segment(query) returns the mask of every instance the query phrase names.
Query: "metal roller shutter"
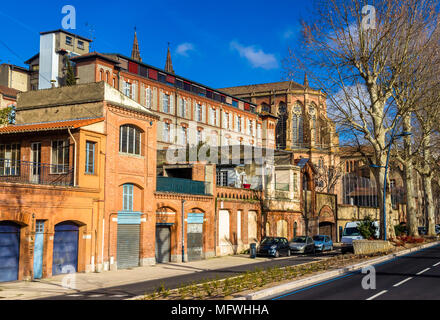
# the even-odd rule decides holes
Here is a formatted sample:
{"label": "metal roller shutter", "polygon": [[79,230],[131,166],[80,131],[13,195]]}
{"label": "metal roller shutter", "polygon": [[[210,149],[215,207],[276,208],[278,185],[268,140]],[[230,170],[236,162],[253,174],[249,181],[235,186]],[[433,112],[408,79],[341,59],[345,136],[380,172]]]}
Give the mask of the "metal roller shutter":
{"label": "metal roller shutter", "polygon": [[171,246],[171,232],[170,227],[166,226],[157,226],[156,229],[156,261],[157,263],[161,263],[170,262]]}
{"label": "metal roller shutter", "polygon": [[13,281],[18,280],[19,260],[20,236],[20,226],[10,222],[0,222],[0,282]]}
{"label": "metal roller shutter", "polygon": [[139,266],[139,253],[140,231],[140,225],[118,224],[117,243],[117,265],[118,269],[123,269],[128,268],[135,267]]}
{"label": "metal roller shutter", "polygon": [[188,261],[193,261],[200,260],[202,259],[203,243],[203,224],[188,224],[187,227],[187,241],[188,249],[187,253],[188,257]]}

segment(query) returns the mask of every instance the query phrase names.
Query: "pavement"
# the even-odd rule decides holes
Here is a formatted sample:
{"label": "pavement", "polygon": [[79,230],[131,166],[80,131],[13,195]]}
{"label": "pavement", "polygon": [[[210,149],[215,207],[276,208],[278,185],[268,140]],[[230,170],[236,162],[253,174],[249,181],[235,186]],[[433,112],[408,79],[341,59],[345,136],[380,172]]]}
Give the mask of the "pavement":
{"label": "pavement", "polygon": [[[374,265],[376,278],[375,283],[376,285],[374,289],[363,289],[362,282],[368,274],[363,274],[359,271],[349,273],[324,281],[281,293],[264,299],[279,300],[440,300],[440,244],[419,250],[412,253],[400,256],[385,262],[379,263]],[[364,281],[371,284],[370,281]]]}
{"label": "pavement", "polygon": [[296,265],[330,257],[339,254],[338,250],[314,255],[297,255],[275,259],[271,258],[259,257],[250,260],[249,255],[241,255],[218,257],[205,260],[182,263],[167,263],[116,271],[109,271],[98,273],[80,273],[56,276],[39,280],[29,281],[18,281],[6,283],[0,283],[0,300],[22,300],[33,299],[56,300],[117,300],[126,299],[152,292],[163,284],[166,288],[173,289],[185,283],[207,279],[220,279],[236,275],[259,268]]}

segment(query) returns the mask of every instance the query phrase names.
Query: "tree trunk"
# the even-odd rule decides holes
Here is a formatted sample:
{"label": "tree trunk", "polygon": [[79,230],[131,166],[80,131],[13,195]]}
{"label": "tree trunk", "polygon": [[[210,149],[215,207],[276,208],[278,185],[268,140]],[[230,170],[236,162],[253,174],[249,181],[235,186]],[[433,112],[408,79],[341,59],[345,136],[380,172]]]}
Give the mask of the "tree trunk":
{"label": "tree trunk", "polygon": [[[405,178],[404,181],[406,192],[406,204],[407,226],[409,235],[414,236],[418,235],[418,230],[416,208],[414,186],[414,170],[411,157],[411,137],[407,135],[404,139],[404,161],[403,165]],[[412,127],[410,121],[410,114],[406,116],[403,122],[403,130],[406,132],[411,132]]]}
{"label": "tree trunk", "polygon": [[436,235],[435,228],[435,212],[433,200],[432,189],[432,176],[430,173],[429,175],[425,175],[425,176],[423,180],[423,187],[425,195],[425,199],[426,203],[425,203],[427,211],[427,219],[428,217],[427,226],[427,234],[430,236],[434,236]]}

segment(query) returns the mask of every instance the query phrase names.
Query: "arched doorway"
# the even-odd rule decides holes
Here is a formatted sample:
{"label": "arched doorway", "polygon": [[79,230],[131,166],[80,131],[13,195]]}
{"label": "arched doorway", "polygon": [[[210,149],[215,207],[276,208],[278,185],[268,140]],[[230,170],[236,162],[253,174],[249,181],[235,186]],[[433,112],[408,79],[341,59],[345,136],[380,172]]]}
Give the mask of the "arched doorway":
{"label": "arched doorway", "polygon": [[57,224],[55,227],[55,230],[53,246],[53,258],[52,273],[53,275],[71,273],[77,272],[78,258],[78,244],[79,226],[73,222],[68,221]]}
{"label": "arched doorway", "polygon": [[293,231],[293,236],[294,238],[297,237],[298,231],[298,226],[297,222],[294,222]]}
{"label": "arched doorway", "polygon": [[6,221],[1,221],[0,224],[0,282],[13,281],[18,280],[19,263],[20,243],[20,226],[12,222]]}

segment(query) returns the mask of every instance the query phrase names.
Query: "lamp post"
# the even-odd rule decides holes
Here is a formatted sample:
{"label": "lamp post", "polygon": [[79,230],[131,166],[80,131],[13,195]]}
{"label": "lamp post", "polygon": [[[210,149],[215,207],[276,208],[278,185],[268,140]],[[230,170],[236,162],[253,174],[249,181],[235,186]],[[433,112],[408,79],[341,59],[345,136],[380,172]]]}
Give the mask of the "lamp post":
{"label": "lamp post", "polygon": [[392,131],[391,140],[390,139],[387,155],[386,161],[386,165],[384,166],[374,165],[374,164],[369,166],[375,168],[385,168],[384,179],[383,203],[383,209],[384,231],[384,240],[387,240],[387,231],[386,210],[386,200],[387,180],[387,176],[389,165],[389,161],[391,149],[394,139],[402,137],[409,136],[413,133],[409,132],[403,132],[397,135],[395,135],[395,133],[396,125],[395,125]]}
{"label": "lamp post", "polygon": [[181,201],[181,212],[182,218],[181,216],[182,224],[182,262],[185,262],[185,253],[184,244],[185,238],[184,234],[185,228],[185,220],[184,205],[185,201],[183,198]]}

